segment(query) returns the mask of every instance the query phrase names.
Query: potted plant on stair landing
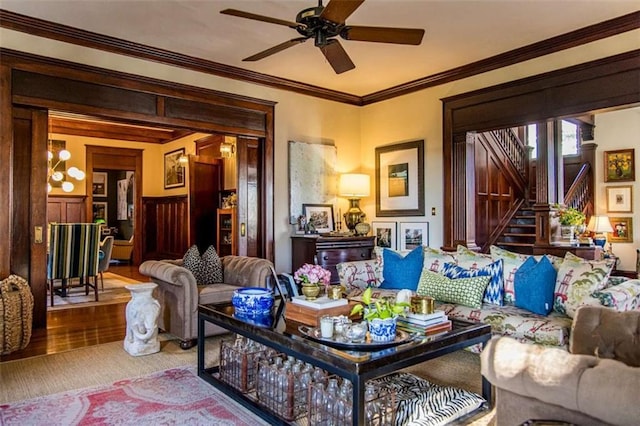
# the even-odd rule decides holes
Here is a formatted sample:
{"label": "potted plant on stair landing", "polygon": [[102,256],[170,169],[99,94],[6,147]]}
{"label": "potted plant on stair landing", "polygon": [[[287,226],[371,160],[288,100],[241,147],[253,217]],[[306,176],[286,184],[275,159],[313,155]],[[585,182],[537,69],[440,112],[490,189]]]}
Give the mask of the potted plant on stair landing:
{"label": "potted plant on stair landing", "polygon": [[391,298],[383,298],[372,300],[372,287],[368,287],[362,295],[362,304],[355,305],[352,309],[350,315],[358,314],[364,311],[363,320],[367,320],[371,340],[377,342],[389,342],[394,340],[396,336],[396,320],[399,315],[404,315],[406,310],[410,305],[405,302],[398,302]]}

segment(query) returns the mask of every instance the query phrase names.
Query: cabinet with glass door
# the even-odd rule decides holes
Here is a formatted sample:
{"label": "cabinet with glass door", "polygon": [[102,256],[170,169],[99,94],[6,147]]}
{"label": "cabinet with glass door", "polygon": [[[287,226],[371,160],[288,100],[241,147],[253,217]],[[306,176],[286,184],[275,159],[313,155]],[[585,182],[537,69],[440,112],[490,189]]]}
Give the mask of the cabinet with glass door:
{"label": "cabinet with glass door", "polygon": [[233,255],[237,255],[236,214],[236,208],[230,208],[226,209],[217,209],[217,251],[219,256]]}

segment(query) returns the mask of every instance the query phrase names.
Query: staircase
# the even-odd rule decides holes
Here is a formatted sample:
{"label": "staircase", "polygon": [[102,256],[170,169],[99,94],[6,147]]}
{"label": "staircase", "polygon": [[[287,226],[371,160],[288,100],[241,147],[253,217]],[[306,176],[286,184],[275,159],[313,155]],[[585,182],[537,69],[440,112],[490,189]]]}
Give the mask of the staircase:
{"label": "staircase", "polygon": [[511,220],[499,238],[496,243],[497,246],[510,251],[525,254],[533,254],[533,248],[536,236],[536,230],[535,213],[530,208],[522,207]]}

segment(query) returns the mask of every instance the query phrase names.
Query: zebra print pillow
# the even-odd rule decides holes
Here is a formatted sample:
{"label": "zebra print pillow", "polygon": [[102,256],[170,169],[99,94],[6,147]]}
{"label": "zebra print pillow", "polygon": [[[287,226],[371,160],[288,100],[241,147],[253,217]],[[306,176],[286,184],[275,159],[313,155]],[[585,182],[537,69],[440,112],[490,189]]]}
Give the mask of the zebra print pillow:
{"label": "zebra print pillow", "polygon": [[382,386],[395,391],[397,404],[395,425],[430,426],[445,425],[481,407],[486,401],[477,394],[461,389],[433,384],[424,379],[409,373],[394,373],[375,380]]}

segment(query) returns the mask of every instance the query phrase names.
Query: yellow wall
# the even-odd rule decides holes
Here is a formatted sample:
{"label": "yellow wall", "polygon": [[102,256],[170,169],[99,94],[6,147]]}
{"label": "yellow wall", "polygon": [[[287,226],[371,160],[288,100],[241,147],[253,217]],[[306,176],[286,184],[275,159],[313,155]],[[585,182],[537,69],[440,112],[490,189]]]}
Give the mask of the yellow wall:
{"label": "yellow wall", "polygon": [[[622,52],[640,48],[640,30],[635,31],[466,79],[361,108],[197,72],[68,44],[6,29],[0,29],[0,45],[7,48],[164,80],[264,99],[276,102],[275,120],[274,232],[275,236],[276,270],[290,271],[291,258],[290,241],[291,226],[288,220],[287,141],[294,140],[311,142],[330,140],[336,142],[338,157],[336,169],[339,173],[357,171],[374,174],[374,147],[402,141],[425,139],[426,217],[414,218],[394,218],[398,220],[430,221],[430,245],[437,246],[442,245],[442,199],[446,194],[442,194],[442,109],[441,98]],[[372,187],[372,196],[361,201],[369,222],[375,220],[375,193]],[[161,165],[162,152],[154,151],[149,168]],[[344,210],[347,205],[347,200],[340,200],[340,207]],[[436,207],[436,217],[430,216],[431,207]]]}

